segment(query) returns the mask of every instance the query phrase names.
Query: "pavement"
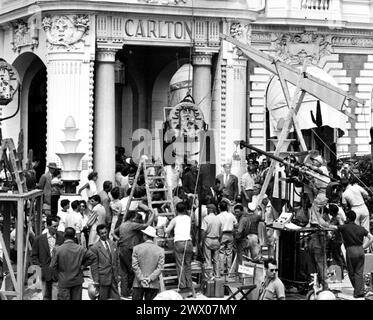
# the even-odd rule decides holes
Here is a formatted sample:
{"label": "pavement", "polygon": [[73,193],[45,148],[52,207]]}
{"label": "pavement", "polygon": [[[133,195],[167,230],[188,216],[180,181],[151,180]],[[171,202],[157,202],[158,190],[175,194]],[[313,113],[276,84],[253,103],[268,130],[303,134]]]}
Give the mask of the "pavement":
{"label": "pavement", "polygon": [[[346,272],[342,281],[335,280],[334,282],[328,281],[329,288],[335,292],[337,300],[365,300],[365,298],[353,298],[353,288]],[[91,300],[88,295],[88,285],[93,282],[90,275],[90,271],[86,270],[84,273],[84,280],[82,294],[82,300]],[[186,300],[227,300],[228,294],[221,298],[211,297],[213,298],[207,297],[200,292],[196,292],[196,296],[184,298]],[[296,292],[296,290],[286,291],[286,300],[306,300],[306,295]],[[30,292],[25,291],[25,300],[42,300],[41,292],[39,291],[30,290]],[[130,300],[130,298],[120,298],[123,300]],[[239,294],[236,298],[240,298]]]}

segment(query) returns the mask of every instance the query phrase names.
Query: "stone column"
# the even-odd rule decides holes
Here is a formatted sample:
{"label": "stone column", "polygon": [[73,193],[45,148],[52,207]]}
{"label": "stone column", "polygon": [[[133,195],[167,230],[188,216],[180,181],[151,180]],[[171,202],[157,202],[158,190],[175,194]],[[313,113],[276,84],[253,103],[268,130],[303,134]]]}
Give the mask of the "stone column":
{"label": "stone column", "polygon": [[200,107],[203,113],[206,122],[210,129],[211,125],[211,64],[212,54],[203,52],[195,52],[193,56],[193,84],[192,95],[195,101],[196,105]]}
{"label": "stone column", "polygon": [[102,185],[105,180],[109,180],[114,182],[115,172],[115,63],[115,50],[107,49],[99,49],[97,52],[96,84],[95,101],[94,126],[94,170],[98,172],[98,176],[97,185],[99,190],[102,190]]}
{"label": "stone column", "polygon": [[115,103],[115,145],[119,147],[122,146],[122,101],[124,81],[124,66],[122,62],[118,60],[116,60],[115,65],[115,96],[116,94]]}

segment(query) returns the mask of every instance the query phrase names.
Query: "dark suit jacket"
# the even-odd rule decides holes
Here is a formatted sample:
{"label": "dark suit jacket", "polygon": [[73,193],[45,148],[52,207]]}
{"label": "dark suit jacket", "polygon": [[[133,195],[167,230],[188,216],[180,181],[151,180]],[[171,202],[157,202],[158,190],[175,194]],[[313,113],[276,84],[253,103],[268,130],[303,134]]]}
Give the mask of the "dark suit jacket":
{"label": "dark suit jacket", "polygon": [[82,246],[77,244],[72,240],[66,240],[61,246],[57,247],[51,261],[50,267],[58,272],[58,285],[63,288],[67,288],[75,286],[82,285],[83,281],[83,269],[87,266],[93,264],[96,258],[93,253]]}
{"label": "dark suit jacket", "polygon": [[[32,247],[31,260],[32,264],[40,266],[42,271],[42,280],[45,281],[51,281],[49,280],[57,281],[57,273],[50,267],[51,257],[49,246],[47,238],[47,234],[42,234],[35,238]],[[61,245],[64,241],[64,237],[62,232],[58,231],[56,235],[56,246]]]}
{"label": "dark suit jacket", "polygon": [[220,187],[219,191],[221,191],[223,197],[226,196],[230,200],[235,200],[238,195],[238,179],[234,174],[230,174],[225,185],[224,184],[224,174],[220,174],[217,176],[217,180],[218,178],[220,182]]}
{"label": "dark suit jacket", "polygon": [[109,240],[107,241],[109,242],[112,259],[110,261],[109,255],[106,249],[99,239],[95,244],[90,247],[90,251],[94,254],[96,258],[94,262],[91,267],[91,272],[93,280],[103,286],[110,286],[114,280],[117,284],[118,280],[118,255],[117,248],[113,241]]}
{"label": "dark suit jacket", "polygon": [[149,241],[143,243],[138,245],[133,248],[132,261],[132,268],[135,273],[135,277],[133,287],[141,287],[140,281],[145,278],[150,278],[149,288],[158,289],[160,288],[159,281],[159,276],[164,265],[164,249],[153,243]]}
{"label": "dark suit jacket", "polygon": [[197,178],[196,175],[190,171],[183,175],[182,180],[183,189],[185,192],[186,193],[190,193],[194,194],[196,185]]}

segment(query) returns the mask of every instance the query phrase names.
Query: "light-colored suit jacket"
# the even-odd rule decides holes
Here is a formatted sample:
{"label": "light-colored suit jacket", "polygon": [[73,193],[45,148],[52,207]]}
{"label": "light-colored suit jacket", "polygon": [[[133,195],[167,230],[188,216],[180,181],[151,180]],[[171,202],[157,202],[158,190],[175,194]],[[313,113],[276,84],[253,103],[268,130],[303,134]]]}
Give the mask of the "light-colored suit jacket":
{"label": "light-colored suit jacket", "polygon": [[149,288],[158,289],[160,288],[159,280],[159,276],[164,265],[164,249],[158,246],[149,240],[138,245],[133,248],[132,261],[132,268],[135,273],[135,277],[133,287],[141,287],[140,281],[145,278],[150,278]]}
{"label": "light-colored suit jacket", "polygon": [[107,240],[109,242],[111,254],[111,260],[108,253],[101,240],[98,240],[95,244],[91,246],[89,250],[94,254],[96,258],[95,262],[91,265],[91,272],[93,280],[103,286],[107,286],[111,285],[113,281],[118,282],[118,257],[117,248],[113,241]]}

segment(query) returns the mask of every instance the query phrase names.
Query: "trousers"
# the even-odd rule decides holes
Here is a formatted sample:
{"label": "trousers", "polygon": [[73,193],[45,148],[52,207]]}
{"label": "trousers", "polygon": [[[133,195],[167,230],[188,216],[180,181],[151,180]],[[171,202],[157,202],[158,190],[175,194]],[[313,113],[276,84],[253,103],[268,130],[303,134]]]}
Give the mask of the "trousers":
{"label": "trousers", "polygon": [[233,249],[234,241],[233,237],[233,233],[223,233],[221,240],[219,252],[220,268],[220,272],[222,273],[229,272],[232,265]]}
{"label": "trousers", "polygon": [[176,268],[179,281],[179,289],[192,289],[192,283],[191,264],[193,253],[193,247],[191,239],[186,241],[176,241],[174,244],[174,251],[176,263]]}
{"label": "trousers", "polygon": [[121,289],[121,296],[129,296],[131,291],[134,279],[134,273],[132,269],[132,252],[133,250],[120,245],[119,250],[120,271],[121,281],[120,287]]}
{"label": "trousers", "polygon": [[158,293],[159,289],[147,288],[134,287],[133,289],[133,293],[132,300],[143,300],[145,297],[145,300],[153,300]]}
{"label": "trousers", "polygon": [[111,284],[112,285],[106,286],[99,285],[99,300],[106,300],[110,299],[113,300],[117,300],[119,299],[118,284],[114,279]]}
{"label": "trousers", "polygon": [[76,285],[78,286],[68,287],[62,287],[64,288],[59,287],[58,290],[58,300],[82,300],[82,285]]}
{"label": "trousers", "polygon": [[219,257],[219,253],[220,243],[218,239],[214,239],[206,238],[204,242],[203,250],[204,254],[205,262],[206,263],[208,268],[213,268],[214,272],[214,275],[218,277],[220,276]]}
{"label": "trousers", "polygon": [[363,275],[365,258],[363,246],[351,246],[346,248],[346,257],[347,267],[349,278],[354,289],[354,295],[360,295],[364,294],[364,277]]}

